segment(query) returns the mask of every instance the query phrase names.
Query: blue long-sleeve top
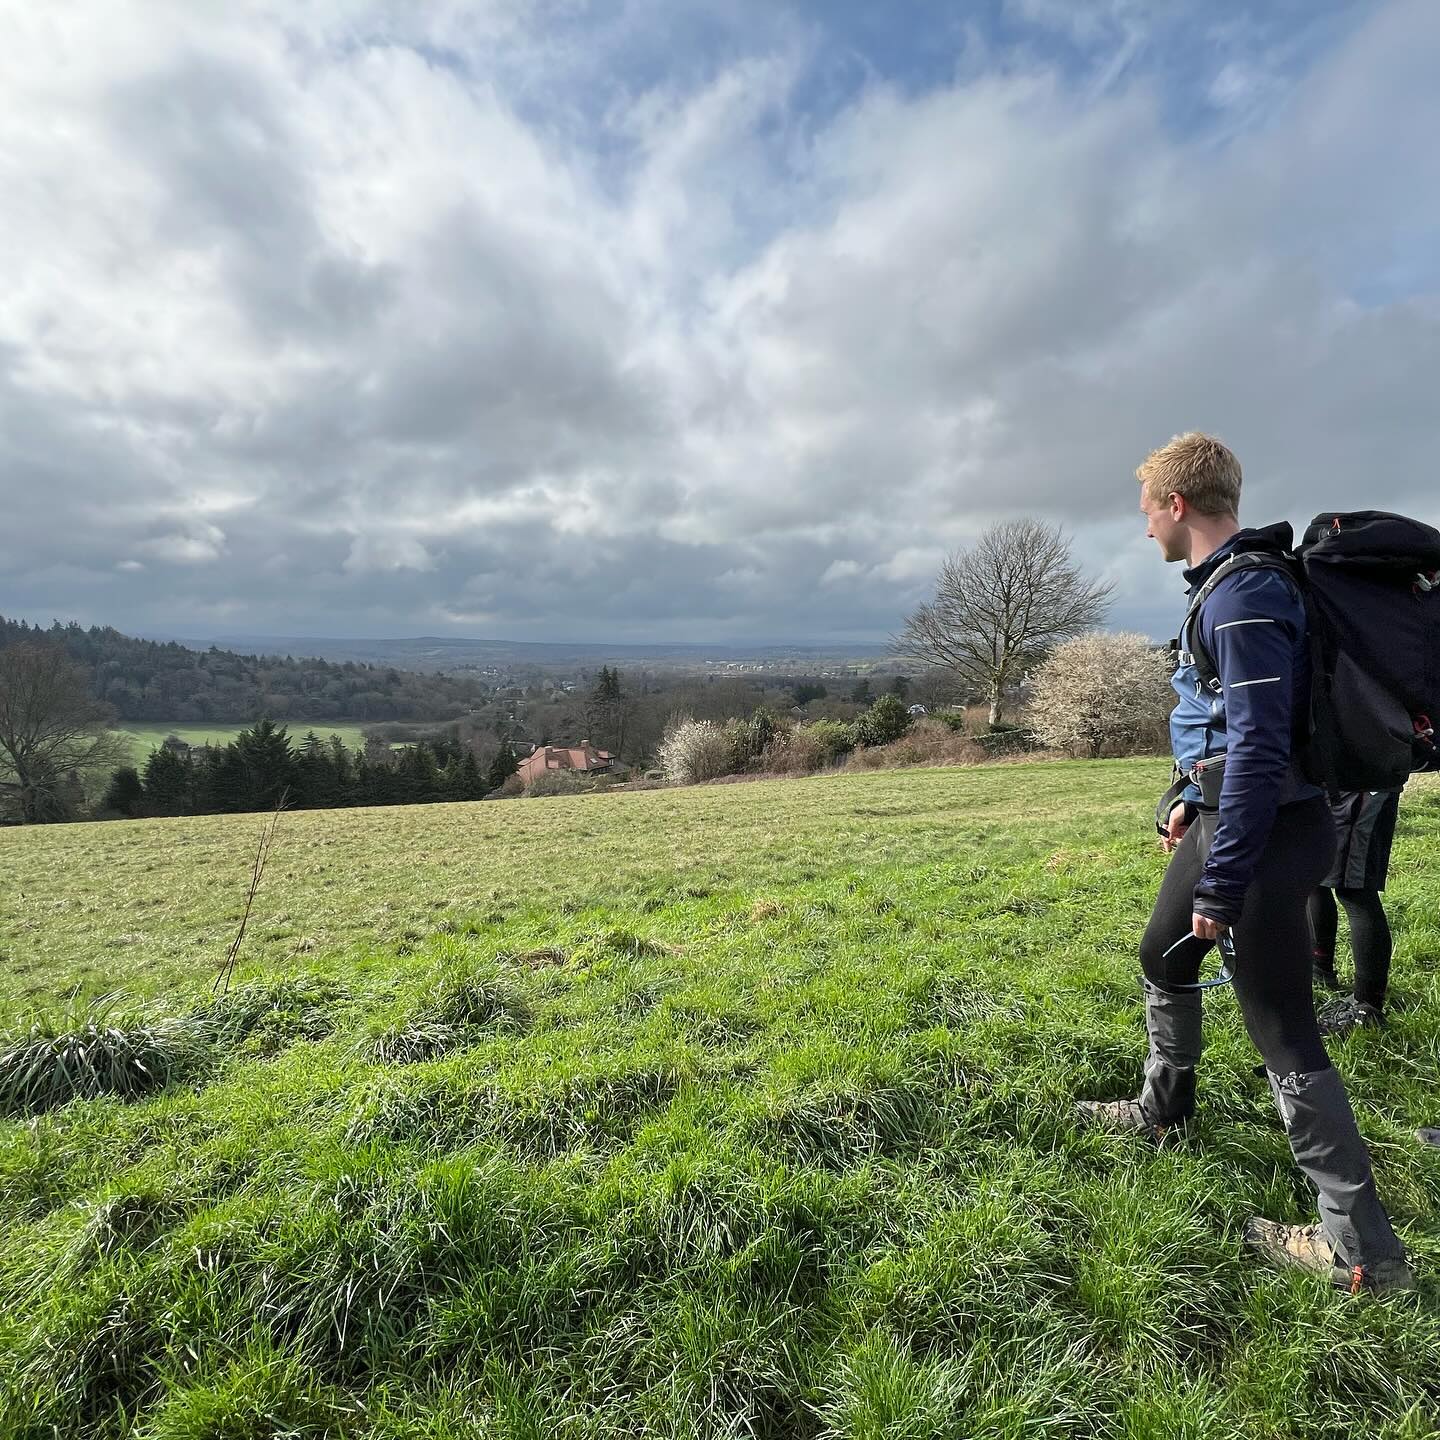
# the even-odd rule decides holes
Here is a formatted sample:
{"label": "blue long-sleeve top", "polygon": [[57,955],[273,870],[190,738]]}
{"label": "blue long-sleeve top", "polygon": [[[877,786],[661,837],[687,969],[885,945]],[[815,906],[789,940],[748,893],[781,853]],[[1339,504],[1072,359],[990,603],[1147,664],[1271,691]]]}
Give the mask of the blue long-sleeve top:
{"label": "blue long-sleeve top", "polygon": [[[1323,793],[1299,771],[1293,754],[1296,716],[1308,711],[1310,672],[1304,604],[1294,584],[1276,568],[1246,569],[1221,582],[1203,604],[1198,620],[1201,645],[1212,661],[1222,688],[1218,694],[1204,687],[1193,665],[1181,665],[1172,682],[1180,698],[1170,720],[1175,760],[1187,772],[1199,759],[1226,752],[1216,831],[1194,895],[1194,911],[1230,925],[1239,920],[1245,894],[1272,829],[1277,808]],[[1184,572],[1192,595],[1234,551],[1258,547],[1267,533],[1244,529],[1199,565]],[[1200,792],[1192,786],[1184,798],[1198,804]],[[1191,637],[1182,637],[1182,644],[1193,650]]]}

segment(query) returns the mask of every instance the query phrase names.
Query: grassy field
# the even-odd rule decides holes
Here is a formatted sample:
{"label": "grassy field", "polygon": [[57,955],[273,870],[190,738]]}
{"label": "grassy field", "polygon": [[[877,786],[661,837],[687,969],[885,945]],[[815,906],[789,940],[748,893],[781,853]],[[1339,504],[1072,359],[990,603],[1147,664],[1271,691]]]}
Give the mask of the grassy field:
{"label": "grassy field", "polygon": [[[226,744],[247,726],[240,725],[196,725],[179,722],[174,724],[128,725],[115,731],[130,745],[132,765],[142,769],[151,751],[159,746],[167,736],[174,734],[194,746]],[[286,722],[292,743],[296,748],[311,729],[326,740],[332,734],[339,734],[348,747],[363,748],[364,742],[363,727],[354,723],[319,721]]]}
{"label": "grassy field", "polygon": [[1132,1093],[1143,1053],[1135,948],[1163,862],[1146,830],[1163,766],[1126,761],[892,772],[567,799],[285,814],[229,998],[212,1001],[210,984],[238,922],[260,817],[213,817],[0,831],[0,1004],[13,1017],[125,988],[130,1009],[209,1037],[182,1079],[146,1099],[88,1099],[0,1124],[0,1436],[195,1437],[885,1437],[1420,1437],[1440,1433],[1440,1155],[1413,1142],[1415,1125],[1440,1122],[1440,878],[1434,865],[1440,786],[1419,782],[1405,797],[1388,901],[1397,929],[1393,1024],[1336,1043],[1386,1195],[1423,1275],[1421,1295],[1381,1304],[1239,1260],[1239,1226],[1255,1211],[1299,1221],[1312,1210],[1227,991],[1210,995],[1202,1118],[1180,1148],[1158,1152],[1074,1126],[1074,1097]]}

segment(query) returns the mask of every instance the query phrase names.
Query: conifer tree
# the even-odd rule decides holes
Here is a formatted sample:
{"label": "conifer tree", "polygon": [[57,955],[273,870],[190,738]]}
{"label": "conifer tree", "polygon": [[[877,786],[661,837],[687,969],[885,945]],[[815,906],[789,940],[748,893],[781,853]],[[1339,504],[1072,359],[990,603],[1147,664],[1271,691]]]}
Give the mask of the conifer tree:
{"label": "conifer tree", "polygon": [[143,813],[144,803],[144,792],[139,774],[134,767],[121,767],[115,771],[101,803],[101,811],[127,818],[135,818]]}
{"label": "conifer tree", "polygon": [[500,788],[510,776],[518,772],[519,763],[510,745],[503,741],[490,764],[486,778],[487,792]]}
{"label": "conifer tree", "polygon": [[144,807],[151,815],[172,816],[184,814],[192,807],[192,781],[191,764],[177,752],[169,747],[162,746],[152,750],[145,766],[142,784]]}

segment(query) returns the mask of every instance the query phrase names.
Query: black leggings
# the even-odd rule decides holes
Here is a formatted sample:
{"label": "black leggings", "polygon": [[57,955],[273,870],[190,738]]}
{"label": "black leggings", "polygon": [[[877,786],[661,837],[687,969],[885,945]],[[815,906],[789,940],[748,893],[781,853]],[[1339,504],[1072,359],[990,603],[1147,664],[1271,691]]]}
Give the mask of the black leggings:
{"label": "black leggings", "polygon": [[1320,886],[1310,896],[1308,911],[1314,951],[1333,964],[1336,946],[1338,923],[1336,897],[1343,906],[1348,920],[1355,971],[1354,996],[1359,1000],[1382,1010],[1386,999],[1393,946],[1392,936],[1379,892],[1373,889],[1340,888],[1334,891]]}
{"label": "black leggings", "polygon": [[[1334,853],[1334,828],[1326,801],[1318,797],[1281,807],[1245,898],[1241,918],[1234,928],[1234,989],[1248,1035],[1271,1073],[1280,1076],[1324,1070],[1331,1066],[1316,1024],[1312,991],[1311,942],[1306,910],[1308,897],[1328,872]],[[1212,943],[1192,936],[1193,894],[1214,834],[1217,815],[1202,812],[1176,849],[1167,868],[1140,950],[1145,977],[1160,987],[1194,985]]]}

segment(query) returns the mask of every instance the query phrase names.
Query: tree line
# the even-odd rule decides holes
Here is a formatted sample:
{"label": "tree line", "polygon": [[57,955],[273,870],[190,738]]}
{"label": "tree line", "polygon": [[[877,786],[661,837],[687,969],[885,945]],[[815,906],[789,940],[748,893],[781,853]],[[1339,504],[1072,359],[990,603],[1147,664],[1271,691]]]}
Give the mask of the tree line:
{"label": "tree line", "polygon": [[260,714],[282,721],[331,720],[342,715],[363,722],[406,720],[441,722],[463,717],[490,692],[481,681],[359,663],[236,654],[213,647],[201,652],[174,642],[157,642],[130,637],[112,628],[55,623],[47,628],[0,616],[0,651],[11,645],[54,644],[86,672],[90,693],[121,721],[185,723],[250,723]]}
{"label": "tree line", "polygon": [[352,750],[337,734],[323,738],[312,730],[295,746],[284,726],[266,718],[226,743],[195,748],[170,740],[153,750],[142,768],[120,767],[114,772],[98,811],[103,819],[247,812],[277,808],[315,809],[478,800],[501,786],[519,767],[512,750],[502,744],[487,767],[481,767],[474,750],[453,739],[438,737],[393,750],[376,742]]}
{"label": "tree line", "polygon": [[[657,752],[675,715],[721,724],[771,701],[761,678],[686,680],[627,689],[619,672],[605,665],[589,694],[539,703],[541,696],[512,686],[482,706],[483,684],[347,662],[263,658],[134,639],[109,628],[53,624],[48,630],[0,617],[0,822],[32,823],[78,817],[110,775],[114,813],[144,813],[143,807],[188,807],[191,813],[268,807],[272,770],[296,786],[294,804],[370,804],[472,797],[489,777],[473,752],[489,730],[512,761],[509,740],[527,728],[539,744],[593,739],[623,760],[640,761]],[[972,547],[945,560],[933,600],[909,615],[891,650],[919,663],[913,693],[931,707],[985,695],[992,729],[1000,729],[1006,701],[1057,648],[1100,625],[1110,604],[1111,585],[1089,580],[1071,558],[1069,541],[1057,527],[1026,518],[991,526]],[[257,713],[272,717],[265,744],[278,729],[291,760],[268,767],[254,754],[259,730],[186,760],[186,783],[125,768],[112,776],[120,742],[107,729],[116,720],[250,722]],[[341,716],[378,721],[451,722],[455,753],[433,742],[411,744],[397,761],[380,741],[351,756],[338,741],[308,737],[296,753],[279,721]],[[792,710],[797,717],[848,725],[875,698],[868,678],[858,679],[847,701],[829,697],[819,680],[793,676]],[[1093,749],[1099,716],[1085,696],[1065,702],[1086,721],[1074,742]],[[888,693],[902,703],[913,682],[896,675]]]}

